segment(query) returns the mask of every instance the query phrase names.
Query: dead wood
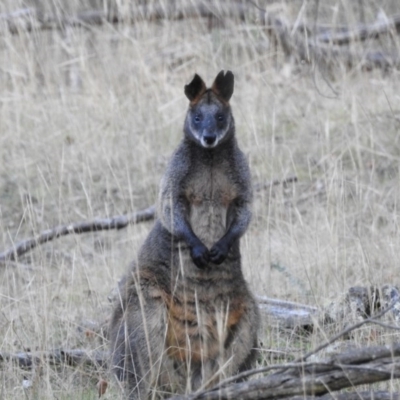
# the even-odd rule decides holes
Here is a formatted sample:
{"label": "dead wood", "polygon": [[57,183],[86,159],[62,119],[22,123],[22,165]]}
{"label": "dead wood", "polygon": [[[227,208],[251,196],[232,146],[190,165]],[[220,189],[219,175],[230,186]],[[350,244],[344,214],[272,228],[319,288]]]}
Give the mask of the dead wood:
{"label": "dead wood", "polygon": [[108,12],[101,10],[88,10],[71,16],[65,15],[46,15],[34,8],[28,8],[17,10],[13,12],[0,14],[0,32],[4,32],[8,31],[11,34],[16,34],[38,30],[63,29],[68,26],[73,27],[88,27],[96,25],[127,23],[133,24],[140,21],[175,20],[179,20],[191,18],[213,18],[222,19],[226,18],[244,20],[248,7],[241,3],[232,1],[221,1],[217,2],[205,1],[198,1],[196,4],[189,3],[183,7],[178,7],[171,1],[167,7],[155,4],[139,6],[133,3],[130,11],[124,14],[112,11]]}
{"label": "dead wood", "polygon": [[[334,395],[328,394],[317,398],[320,400],[400,400],[400,392],[378,391],[356,391],[356,392],[336,394]],[[316,397],[312,397],[307,400],[316,400]],[[300,398],[293,398],[290,400],[300,400]]]}
{"label": "dead wood", "polygon": [[376,68],[388,69],[400,65],[400,58],[398,54],[392,53],[385,53],[379,50],[366,50],[357,53],[352,49],[341,46],[358,41],[364,41],[368,39],[377,39],[384,34],[393,33],[400,33],[400,14],[390,18],[379,18],[374,24],[360,26],[355,28],[319,26],[311,26],[300,22],[293,26],[283,17],[277,14],[268,12],[252,3],[259,11],[259,18],[272,44],[279,45],[287,59],[294,59],[298,62],[312,63],[330,65],[343,64],[350,68],[359,67],[365,70]]}
{"label": "dead wood", "polygon": [[393,32],[400,34],[400,15],[396,15],[390,18],[388,17],[383,21],[379,20],[369,25],[364,25],[351,29],[342,29],[338,32],[334,29],[326,30],[316,36],[317,41],[321,43],[329,43],[337,45],[346,45],[356,41],[365,41],[371,39],[377,39],[383,35]]}
{"label": "dead wood", "polygon": [[81,12],[76,15],[46,15],[34,8],[28,8],[17,10],[13,12],[0,14],[0,33],[7,33],[16,34],[38,30],[58,29],[63,30],[69,27],[83,27],[87,28],[97,25],[126,23],[134,24],[140,21],[177,20],[192,18],[208,18],[212,27],[212,20],[223,21],[228,19],[244,21],[258,10],[258,19],[265,28],[272,44],[276,46],[279,44],[286,57],[293,57],[299,62],[311,63],[317,61],[324,60],[325,64],[340,63],[344,64],[349,68],[359,66],[367,70],[374,68],[381,68],[386,69],[400,65],[400,55],[368,50],[358,54],[351,49],[342,47],[356,41],[364,41],[370,39],[377,39],[384,34],[400,33],[400,15],[396,15],[391,18],[380,18],[375,22],[369,25],[362,25],[355,28],[318,26],[312,26],[299,22],[293,26],[281,16],[267,12],[252,2],[226,1],[213,2],[204,0],[178,7],[172,2],[167,7],[155,4],[132,6],[127,12],[121,13],[117,11],[91,10]]}
{"label": "dead wood", "polygon": [[51,365],[65,365],[76,366],[81,365],[100,368],[98,367],[106,368],[107,365],[108,353],[103,351],[89,351],[81,349],[58,349],[53,351],[6,353],[0,352],[0,364],[6,362],[11,362],[22,368],[29,369],[45,362]]}
{"label": "dead wood", "polygon": [[278,368],[286,372],[270,374],[258,379],[237,383],[230,384],[225,387],[203,391],[194,395],[173,397],[169,400],[193,400],[201,399],[214,400],[239,398],[245,400],[288,398],[296,396],[318,396],[330,394],[335,391],[360,385],[400,378],[400,344],[395,344],[391,346],[384,346],[366,347],[337,355],[320,362],[306,363],[302,362],[270,366],[270,370]]}
{"label": "dead wood", "polygon": [[337,394],[328,394],[321,396],[298,396],[290,397],[290,400],[400,400],[400,392],[378,391],[355,391],[353,392],[349,392]]}
{"label": "dead wood", "polygon": [[90,232],[95,232],[104,230],[121,229],[129,225],[151,220],[155,217],[155,206],[151,206],[143,210],[129,215],[116,216],[111,218],[101,218],[90,221],[86,221],[74,223],[67,225],[58,226],[42,232],[36,237],[23,240],[17,243],[11,248],[1,253],[0,254],[0,263],[3,263],[9,260],[14,260],[41,244],[46,243],[54,239],[71,234],[80,234]]}
{"label": "dead wood", "polygon": [[[324,31],[318,35],[314,36],[310,33],[312,29],[301,25],[293,33],[293,28],[282,18],[273,14],[265,13],[261,13],[260,18],[262,23],[265,27],[268,35],[273,43],[278,43],[287,59],[293,58],[300,62],[321,64],[322,63],[326,66],[331,66],[337,64],[343,64],[350,68],[358,67],[364,70],[370,70],[374,68],[380,68],[386,70],[400,65],[400,56],[397,54],[386,53],[379,50],[368,50],[356,52],[352,49],[340,46],[333,40],[335,36],[332,30],[328,30],[316,27],[315,31]],[[350,38],[354,34],[349,31],[342,31],[337,33],[338,37],[337,41],[340,41],[339,36],[343,38],[347,36]],[[400,29],[400,16],[396,16],[396,21],[398,20]]]}
{"label": "dead wood", "polygon": [[308,305],[304,305],[299,303],[265,297],[266,296],[257,296],[257,301],[259,305],[260,311],[264,319],[267,321],[268,325],[276,324],[283,328],[292,328],[301,327],[306,329],[313,326],[316,320],[323,318],[323,312],[317,308]]}

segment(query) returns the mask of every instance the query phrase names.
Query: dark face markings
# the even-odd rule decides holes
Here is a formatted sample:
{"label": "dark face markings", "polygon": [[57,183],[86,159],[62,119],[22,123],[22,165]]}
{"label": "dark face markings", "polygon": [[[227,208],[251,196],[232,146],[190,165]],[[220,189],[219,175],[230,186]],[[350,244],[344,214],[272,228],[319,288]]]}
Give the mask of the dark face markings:
{"label": "dark face markings", "polygon": [[225,136],[229,129],[230,118],[229,108],[223,106],[214,102],[207,101],[205,102],[201,102],[194,107],[189,113],[188,117],[190,126],[190,131],[194,138],[205,148],[213,148],[217,146]]}

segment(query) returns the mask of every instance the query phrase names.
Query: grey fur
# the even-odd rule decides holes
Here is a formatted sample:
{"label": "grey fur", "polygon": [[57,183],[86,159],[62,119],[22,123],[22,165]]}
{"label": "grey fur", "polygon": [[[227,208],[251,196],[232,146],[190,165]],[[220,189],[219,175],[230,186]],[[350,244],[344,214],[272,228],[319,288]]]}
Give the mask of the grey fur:
{"label": "grey fur", "polygon": [[[172,157],[161,183],[158,205],[158,219],[139,252],[138,259],[120,285],[119,298],[115,307],[110,327],[112,363],[115,374],[126,386],[129,399],[146,399],[151,397],[154,388],[160,396],[173,392],[185,393],[215,384],[221,379],[252,367],[255,361],[259,320],[258,308],[242,274],[239,242],[251,219],[250,204],[252,199],[251,182],[248,164],[235,139],[234,121],[228,101],[233,89],[233,75],[230,71],[224,76],[222,70],[211,89],[206,89],[199,75],[185,88],[190,104],[184,127],[184,138]],[[204,146],[202,134],[219,141],[212,147]],[[204,124],[193,121],[201,112]]]}

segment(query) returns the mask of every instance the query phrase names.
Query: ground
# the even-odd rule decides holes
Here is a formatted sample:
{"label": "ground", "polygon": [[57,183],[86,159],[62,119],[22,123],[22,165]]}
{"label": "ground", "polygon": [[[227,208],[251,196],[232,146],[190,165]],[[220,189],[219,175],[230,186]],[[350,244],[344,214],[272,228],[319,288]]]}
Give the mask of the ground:
{"label": "ground", "polygon": [[[140,22],[133,25],[92,27],[85,29],[51,30],[11,36],[3,32],[0,44],[0,251],[8,249],[14,243],[57,225],[134,212],[155,203],[160,179],[170,156],[180,139],[187,102],[182,89],[197,71],[209,85],[221,69],[231,69],[235,76],[235,91],[231,100],[239,143],[249,160],[255,187],[252,224],[242,241],[243,269],[254,293],[323,307],[355,285],[399,285],[398,266],[399,233],[400,71],[365,71],[336,66],[331,71],[274,56],[274,50],[268,46],[268,38],[254,20],[241,25],[229,22],[211,29],[206,19],[185,21]],[[39,247],[17,261],[0,265],[0,353],[62,348],[107,349],[103,341],[81,326],[104,320],[110,312],[108,297],[149,231],[151,222],[115,231],[64,237]],[[98,379],[110,379],[103,370],[44,365],[27,372],[8,362],[3,362],[0,371],[0,394],[5,400],[22,397],[46,399],[95,398]],[[263,333],[264,351],[295,355],[316,345],[325,334],[323,328],[307,338],[284,334],[267,326]],[[397,340],[393,334],[372,335],[359,336],[364,343]],[[272,186],[264,184],[276,179],[281,180],[296,175],[297,182]],[[112,381],[105,397],[114,398],[120,391]],[[24,379],[33,385],[24,390]]]}

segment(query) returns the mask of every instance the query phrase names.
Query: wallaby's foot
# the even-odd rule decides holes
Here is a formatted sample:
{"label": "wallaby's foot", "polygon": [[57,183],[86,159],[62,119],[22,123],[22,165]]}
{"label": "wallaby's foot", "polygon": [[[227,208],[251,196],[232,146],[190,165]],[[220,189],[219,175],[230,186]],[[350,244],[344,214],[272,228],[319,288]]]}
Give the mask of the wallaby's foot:
{"label": "wallaby's foot", "polygon": [[203,269],[207,267],[209,262],[209,251],[207,247],[202,243],[200,241],[200,243],[196,245],[191,248],[191,256],[194,263],[198,268]]}

